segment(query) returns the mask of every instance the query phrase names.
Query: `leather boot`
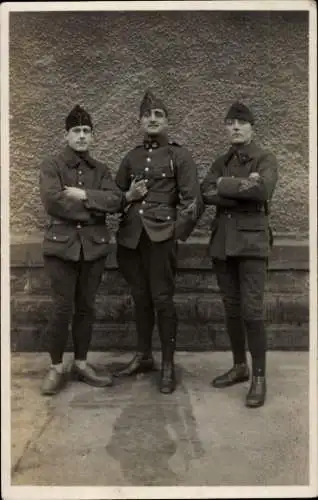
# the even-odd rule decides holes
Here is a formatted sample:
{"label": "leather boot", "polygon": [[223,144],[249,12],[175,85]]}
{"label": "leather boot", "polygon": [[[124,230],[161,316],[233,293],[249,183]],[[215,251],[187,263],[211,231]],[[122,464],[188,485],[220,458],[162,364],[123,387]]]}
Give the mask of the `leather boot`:
{"label": "leather boot", "polygon": [[58,393],[65,385],[67,380],[65,372],[61,372],[57,371],[54,367],[51,367],[44,379],[42,383],[41,390],[42,395],[54,395]]}
{"label": "leather boot", "polygon": [[162,354],[161,370],[159,388],[160,392],[166,394],[170,394],[175,391],[176,385],[174,362],[174,354],[176,346],[177,322],[175,312],[170,316],[165,313],[160,311],[158,314],[158,329],[161,342]]}
{"label": "leather boot", "polygon": [[112,386],[113,382],[111,375],[104,375],[102,376],[97,374],[91,365],[87,364],[85,368],[81,368],[75,364],[73,364],[71,372],[73,379],[79,381],[83,382],[91,386],[98,387],[107,387]]}
{"label": "leather boot", "polygon": [[223,388],[231,386],[249,380],[249,370],[247,364],[243,363],[241,364],[235,364],[230,370],[223,374],[215,378],[211,383],[212,386],[216,388]]}
{"label": "leather boot", "polygon": [[154,361],[152,354],[140,352],[137,352],[133,358],[123,369],[117,370],[114,374],[115,377],[124,376],[131,376],[139,373],[143,373],[155,370],[155,366]]}
{"label": "leather boot", "polygon": [[248,393],[246,397],[246,406],[255,408],[264,405],[265,400],[266,396],[266,381],[265,376],[257,376],[253,375],[250,388]]}
{"label": "leather boot", "polygon": [[160,392],[166,394],[170,394],[175,391],[176,385],[174,363],[173,359],[172,359],[168,361],[164,361],[162,364],[161,372],[160,385]]}

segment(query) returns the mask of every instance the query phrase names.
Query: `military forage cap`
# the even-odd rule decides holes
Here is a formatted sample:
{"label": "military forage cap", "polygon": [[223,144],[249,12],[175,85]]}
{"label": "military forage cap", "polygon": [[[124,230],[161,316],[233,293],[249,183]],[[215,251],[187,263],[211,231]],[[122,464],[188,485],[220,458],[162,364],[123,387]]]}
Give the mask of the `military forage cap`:
{"label": "military forage cap", "polygon": [[236,119],[243,120],[252,124],[253,126],[254,122],[254,117],[252,113],[249,108],[242,103],[238,102],[233,103],[228,112],[225,118],[225,120],[230,119]]}
{"label": "military forage cap", "polygon": [[81,106],[77,105],[71,110],[71,111],[67,117],[66,118],[65,123],[65,127],[67,131],[73,127],[80,126],[88,126],[92,128],[93,128],[93,126],[90,114],[84,110]]}
{"label": "military forage cap", "polygon": [[140,116],[141,118],[144,114],[152,109],[162,109],[166,114],[168,117],[168,111],[166,107],[161,99],[156,97],[152,91],[148,89],[145,93],[140,105]]}

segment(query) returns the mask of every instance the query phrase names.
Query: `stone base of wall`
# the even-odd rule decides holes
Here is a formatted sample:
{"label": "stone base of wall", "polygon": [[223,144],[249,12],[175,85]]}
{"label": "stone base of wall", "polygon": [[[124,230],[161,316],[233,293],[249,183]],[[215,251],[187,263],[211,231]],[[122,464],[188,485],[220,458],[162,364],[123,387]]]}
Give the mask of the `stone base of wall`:
{"label": "stone base of wall", "polygon": [[[309,349],[309,263],[308,240],[298,239],[291,235],[277,235],[269,266],[268,278],[266,290],[266,322],[268,334],[268,344],[270,349],[299,350]],[[178,350],[228,350],[229,344],[224,329],[223,309],[212,266],[206,252],[207,246],[207,237],[194,237],[180,245],[176,293],[175,299],[179,321]],[[38,235],[26,238],[11,237],[11,347],[13,351],[47,351],[48,338],[45,332],[51,304],[49,284],[43,268],[41,244],[42,238]],[[112,244],[105,268],[105,272],[96,303],[96,319],[91,350],[122,350],[133,349],[135,344],[135,333],[132,301],[126,284],[118,271],[115,255],[115,245]],[[160,347],[157,331],[154,331],[154,350]],[[69,343],[68,350],[73,347]]]}

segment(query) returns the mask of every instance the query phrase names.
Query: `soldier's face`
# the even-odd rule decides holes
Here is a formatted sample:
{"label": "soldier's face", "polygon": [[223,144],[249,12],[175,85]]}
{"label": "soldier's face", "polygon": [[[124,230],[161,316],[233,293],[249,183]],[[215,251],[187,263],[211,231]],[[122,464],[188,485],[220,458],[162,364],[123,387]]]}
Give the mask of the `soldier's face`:
{"label": "soldier's face", "polygon": [[140,125],[143,132],[149,135],[157,135],[166,131],[168,127],[168,120],[164,110],[160,109],[152,109],[145,112],[140,120]]}
{"label": "soldier's face", "polygon": [[252,124],[248,122],[243,120],[235,119],[229,119],[225,121],[225,125],[229,139],[231,144],[248,144],[252,139],[253,133],[253,129]]}
{"label": "soldier's face", "polygon": [[88,150],[93,140],[93,136],[91,127],[86,125],[80,126],[73,127],[67,131],[66,130],[65,137],[67,142],[70,148],[78,152],[84,152]]}

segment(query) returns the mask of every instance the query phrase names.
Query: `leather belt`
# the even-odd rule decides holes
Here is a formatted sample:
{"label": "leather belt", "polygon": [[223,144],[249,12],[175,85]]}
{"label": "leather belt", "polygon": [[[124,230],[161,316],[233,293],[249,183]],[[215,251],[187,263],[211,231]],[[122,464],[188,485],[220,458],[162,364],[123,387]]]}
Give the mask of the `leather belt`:
{"label": "leather belt", "polygon": [[248,206],[242,207],[234,207],[232,208],[218,207],[218,212],[221,213],[227,214],[242,213],[265,213],[265,210],[264,205],[258,204],[260,205],[255,205],[247,207]]}
{"label": "leather belt", "polygon": [[101,225],[105,225],[105,221],[104,217],[99,219],[94,220],[96,221],[75,221],[55,219],[51,219],[49,223],[56,225],[63,225],[80,227],[91,226]]}
{"label": "leather belt", "polygon": [[177,195],[174,193],[170,193],[151,191],[150,189],[147,194],[145,198],[147,202],[164,203],[174,206],[177,202]]}

